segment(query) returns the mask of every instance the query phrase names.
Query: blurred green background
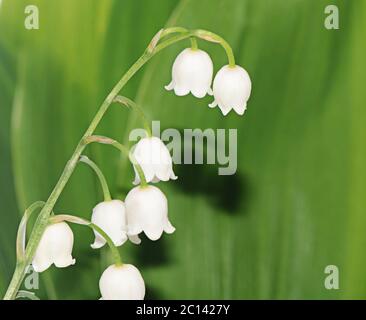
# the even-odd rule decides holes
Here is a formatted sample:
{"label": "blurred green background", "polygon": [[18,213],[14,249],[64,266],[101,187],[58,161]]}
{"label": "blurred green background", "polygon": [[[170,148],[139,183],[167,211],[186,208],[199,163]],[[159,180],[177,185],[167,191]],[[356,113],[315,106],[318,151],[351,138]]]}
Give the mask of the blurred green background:
{"label": "blurred green background", "polygon": [[[0,294],[4,293],[14,268],[16,228],[24,208],[34,201],[47,199],[73,149],[106,95],[123,73],[141,54],[153,35],[163,26],[179,26],[208,29],[222,35],[233,47],[238,63],[247,69],[253,81],[253,91],[244,118],[232,113],[224,118],[218,108],[212,110],[207,107],[212,98],[177,97],[163,88],[171,80],[170,71],[175,57],[189,42],[181,43],[157,55],[121,92],[140,103],[152,119],[161,120],[163,128],[238,128],[238,173],[233,176],[218,176],[216,165],[180,165],[175,167],[179,180],[159,185],[168,195],[171,221],[178,230],[172,235],[164,235],[157,243],[144,239],[140,247],[128,243],[121,248],[124,260],[137,266],[145,278],[148,298],[161,299],[297,299],[366,298],[366,167],[366,128],[365,124],[366,104],[366,2],[361,0],[342,1],[320,0],[119,0],[61,0],[43,1],[2,0],[0,12]],[[95,251],[90,248],[94,235],[88,230],[72,226],[76,234],[74,253],[78,264],[63,270],[54,268],[40,275],[40,289],[35,293],[43,299],[99,299],[98,280],[109,259],[107,251]],[[55,208],[56,213],[70,213],[90,218],[92,208],[102,199],[98,183],[88,167],[79,166]],[[132,172],[125,159],[106,146],[92,146],[87,153],[104,170],[114,196],[123,198],[131,187]],[[113,105],[96,132],[124,141],[130,129],[141,125],[135,115]],[[336,3],[340,12],[340,30],[324,29],[325,6]],[[39,7],[40,30],[26,30],[24,26],[26,4],[35,4]],[[340,290],[325,290],[324,267],[335,264],[339,268]],[[226,61],[225,53],[217,46],[199,41],[199,45],[210,53],[217,71]]]}

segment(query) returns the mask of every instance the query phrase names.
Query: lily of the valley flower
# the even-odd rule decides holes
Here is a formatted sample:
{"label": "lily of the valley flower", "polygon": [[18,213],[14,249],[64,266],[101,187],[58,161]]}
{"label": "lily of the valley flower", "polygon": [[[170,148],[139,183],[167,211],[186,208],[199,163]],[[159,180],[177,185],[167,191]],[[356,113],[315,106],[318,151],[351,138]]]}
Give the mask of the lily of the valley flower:
{"label": "lily of the valley flower", "polygon": [[42,272],[47,269],[54,263],[56,267],[63,268],[75,264],[75,260],[72,256],[72,251],[74,238],[73,233],[71,229],[66,222],[63,222],[48,225],[42,236],[38,246],[32,263],[33,267],[36,272]]}
{"label": "lily of the valley flower", "polygon": [[189,94],[191,92],[195,97],[200,98],[204,97],[207,93],[212,95],[211,85],[213,73],[213,64],[211,58],[206,52],[199,49],[186,48],[178,55],[174,62],[172,70],[172,80],[169,85],[165,86],[165,89],[170,90],[174,89],[175,95],[182,96]]}
{"label": "lily of the valley flower", "polygon": [[215,100],[209,105],[212,109],[218,105],[224,115],[227,115],[233,108],[239,115],[243,115],[246,109],[247,100],[249,99],[251,91],[251,81],[247,72],[241,67],[237,65],[233,67],[226,65],[220,69],[215,77],[213,85],[213,92]]}
{"label": "lily of the valley flower", "polygon": [[[99,203],[93,210],[91,221],[100,228],[111,238],[113,242],[116,246],[120,246],[127,240],[126,229],[126,217],[125,206],[123,202],[119,200],[112,200]],[[94,229],[95,240],[91,247],[95,249],[100,248],[106,244],[106,240],[96,231]]]}
{"label": "lily of the valley flower", "polygon": [[[165,145],[159,138],[155,137],[148,137],[146,138],[142,138],[136,145],[133,151],[133,155],[134,159],[141,167],[143,171],[145,176],[146,182],[150,182],[167,181],[170,179],[177,179],[173,171],[172,164],[172,158],[169,151]],[[136,175],[134,183],[135,185],[140,183],[140,178],[135,168]]]}
{"label": "lily of the valley flower", "polygon": [[112,265],[107,268],[103,273],[100,279],[99,284],[100,291],[102,296],[101,299],[104,300],[143,300],[145,295],[145,286],[144,281],[138,269],[134,266],[130,264],[124,264],[120,266],[116,265]]}
{"label": "lily of the valley flower", "polygon": [[173,233],[175,229],[171,224],[168,218],[168,204],[167,199],[161,190],[154,186],[149,185],[144,187],[139,186],[132,189],[127,195],[125,201],[128,224],[128,236],[137,236],[143,231],[149,239],[154,240],[159,239],[164,231],[169,234]]}

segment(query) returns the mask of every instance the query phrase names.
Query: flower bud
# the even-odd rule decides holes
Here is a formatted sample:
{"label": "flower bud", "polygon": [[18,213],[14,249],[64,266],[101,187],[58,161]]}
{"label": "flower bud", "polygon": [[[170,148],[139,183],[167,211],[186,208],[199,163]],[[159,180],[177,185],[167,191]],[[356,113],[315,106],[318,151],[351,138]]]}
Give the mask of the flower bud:
{"label": "flower bud", "polygon": [[42,272],[47,269],[54,263],[56,267],[63,268],[75,264],[75,260],[72,256],[72,251],[74,238],[73,233],[71,229],[66,222],[61,222],[47,226],[42,236],[38,246],[32,263],[33,267],[36,272]]}
{"label": "flower bud", "polygon": [[[152,182],[167,181],[170,179],[177,179],[173,171],[172,165],[173,161],[168,149],[165,145],[159,138],[155,137],[149,137],[145,138],[142,138],[136,145],[133,151],[133,156],[138,164],[140,165],[144,173],[147,182]],[[135,185],[140,183],[140,178],[135,168],[135,173],[136,175],[134,183]]]}
{"label": "flower bud", "polygon": [[239,115],[243,115],[246,109],[247,101],[249,99],[251,91],[251,81],[247,72],[241,67],[237,65],[233,67],[226,65],[220,69],[215,77],[213,85],[213,92],[215,100],[209,105],[212,109],[218,105],[224,115],[227,115],[233,108]]}
{"label": "flower bud", "polygon": [[204,51],[197,49],[186,48],[178,55],[174,62],[172,70],[172,81],[164,88],[170,91],[174,89],[175,95],[182,96],[189,94],[191,92],[195,97],[200,98],[204,97],[207,93],[212,95],[211,85],[213,72],[213,64],[209,55]]}
{"label": "flower bud", "polygon": [[[123,202],[119,200],[112,200],[99,203],[93,210],[91,221],[93,223],[99,227],[111,238],[113,242],[116,246],[120,246],[127,240],[126,229],[126,219],[125,206]],[[95,238],[95,242],[90,246],[94,249],[100,248],[105,245],[106,241],[103,236],[94,230]]]}
{"label": "flower bud", "polygon": [[175,229],[168,220],[168,206],[167,199],[161,190],[154,186],[149,185],[144,187],[139,186],[132,189],[127,195],[125,201],[128,226],[128,230],[127,232],[129,236],[136,236],[142,232],[144,232],[149,239],[154,240],[159,239],[164,231],[169,234],[173,233]]}
{"label": "flower bud", "polygon": [[143,300],[145,295],[145,286],[144,281],[138,269],[134,266],[130,264],[124,264],[120,266],[114,265],[109,266],[103,273],[100,279],[99,284],[100,291],[102,296],[100,300]]}

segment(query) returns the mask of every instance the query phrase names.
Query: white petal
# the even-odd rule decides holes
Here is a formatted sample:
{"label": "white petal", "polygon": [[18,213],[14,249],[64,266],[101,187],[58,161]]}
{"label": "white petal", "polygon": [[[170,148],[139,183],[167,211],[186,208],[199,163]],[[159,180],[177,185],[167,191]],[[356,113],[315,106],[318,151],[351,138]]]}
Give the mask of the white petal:
{"label": "white petal", "polygon": [[169,91],[171,91],[174,87],[174,82],[172,81],[167,85],[166,84],[165,89]]}
{"label": "white petal", "polygon": [[76,261],[71,255],[60,255],[56,257],[55,258],[54,263],[56,267],[60,268],[64,268],[70,266],[70,265],[74,265]]}
{"label": "white petal", "polygon": [[135,236],[136,236],[142,232],[143,230],[141,225],[140,224],[139,220],[134,218],[135,217],[130,217],[130,219],[128,219],[128,232],[127,230],[128,237]]}
{"label": "white petal", "polygon": [[40,273],[46,270],[52,265],[52,261],[51,260],[48,256],[44,255],[42,255],[38,253],[34,258],[32,263],[34,271]]}
{"label": "white petal", "polygon": [[206,95],[208,90],[207,88],[202,88],[202,87],[200,88],[192,88],[191,92],[193,96],[197,97],[198,98],[202,98]]}
{"label": "white petal", "polygon": [[238,113],[236,114],[243,115],[246,109],[246,102],[244,105],[234,106],[233,109]]}
{"label": "white petal", "polygon": [[138,269],[132,265],[128,264],[124,264],[121,266],[111,265],[104,271],[100,279],[99,284],[100,289],[103,300],[143,300],[145,295],[145,286],[144,281]]}
{"label": "white petal", "polygon": [[[91,221],[96,225],[102,229],[112,240],[116,246],[120,246],[127,240],[126,231],[126,219],[125,206],[123,202],[119,200],[113,200],[100,203],[94,208]],[[106,242],[105,240],[98,232],[94,231],[95,237],[96,235],[95,242],[90,246],[95,249],[102,247]]]}
{"label": "white petal", "polygon": [[175,180],[178,179],[178,176],[175,175],[173,171],[174,170],[171,170],[170,177],[171,180]]}
{"label": "white petal", "polygon": [[135,244],[140,244],[141,242],[141,240],[138,235],[129,235],[128,237],[131,242]]}
{"label": "white petal", "polygon": [[149,239],[153,241],[154,241],[158,240],[161,236],[163,232],[163,228],[159,225],[155,224],[156,225],[147,225],[144,230],[144,232]]}
{"label": "white petal", "polygon": [[215,108],[218,104],[215,99],[213,102],[209,104],[210,109],[211,108]]}
{"label": "white petal", "polygon": [[225,117],[231,110],[233,109],[231,108],[230,108],[224,105],[219,105],[219,108]]}
{"label": "white petal", "polygon": [[91,248],[96,249],[98,249],[102,247],[106,244],[106,240],[101,236],[99,234],[95,234],[95,239],[93,244],[91,244]]}
{"label": "white petal", "polygon": [[174,91],[177,96],[184,96],[188,94],[189,94],[190,90],[189,87],[185,86],[184,86],[180,84],[181,85],[177,85],[174,87]]}
{"label": "white petal", "polygon": [[171,221],[166,221],[164,228],[164,231],[169,234],[170,234],[174,233],[176,229],[175,228],[170,222]]}

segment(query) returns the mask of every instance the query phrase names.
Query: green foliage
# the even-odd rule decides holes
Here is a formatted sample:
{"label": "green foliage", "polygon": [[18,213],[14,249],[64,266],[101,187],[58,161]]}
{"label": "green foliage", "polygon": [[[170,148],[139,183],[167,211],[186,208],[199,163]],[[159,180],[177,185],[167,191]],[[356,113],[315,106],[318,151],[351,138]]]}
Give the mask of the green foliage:
{"label": "green foliage", "polygon": [[[180,44],[161,53],[129,83],[122,93],[138,102],[154,120],[161,120],[163,128],[238,128],[238,173],[234,176],[217,176],[217,166],[177,165],[178,181],[160,184],[168,196],[171,220],[178,230],[154,243],[145,239],[139,248],[129,243],[121,248],[123,259],[141,268],[147,285],[147,298],[252,298],[320,298],[364,298],[366,293],[365,263],[366,226],[365,113],[365,52],[365,4],[360,1],[335,1],[340,9],[340,30],[329,31],[323,27],[325,6],[331,1],[246,0],[158,1],[76,0],[32,1],[40,10],[40,30],[27,30],[23,27],[25,0],[4,0],[0,10],[0,162],[0,293],[4,292],[14,267],[16,226],[25,207],[34,201],[47,199],[73,149],[105,96],[127,68],[136,60],[155,33],[163,26],[172,25],[211,30],[223,36],[233,47],[238,63],[247,69],[253,80],[253,91],[244,118],[232,113],[224,118],[217,108],[212,110],[207,107],[212,98],[177,97],[163,88],[170,80],[171,66],[177,53],[189,43]],[[92,232],[76,226],[74,255],[78,264],[65,270],[53,269],[41,275],[40,291],[36,295],[42,298],[99,298],[98,280],[109,259],[107,252],[91,250]],[[103,198],[98,182],[88,168],[79,166],[55,208],[56,213],[70,213],[90,219],[92,207]],[[123,198],[131,187],[132,172],[126,160],[108,146],[92,146],[87,153],[104,171],[114,196]],[[141,125],[135,115],[114,105],[96,132],[122,141],[126,140],[130,129]],[[329,291],[324,288],[324,267],[331,264],[338,265],[340,272],[340,291]],[[224,52],[217,46],[199,41],[199,45],[210,53],[217,71],[226,62]]]}

